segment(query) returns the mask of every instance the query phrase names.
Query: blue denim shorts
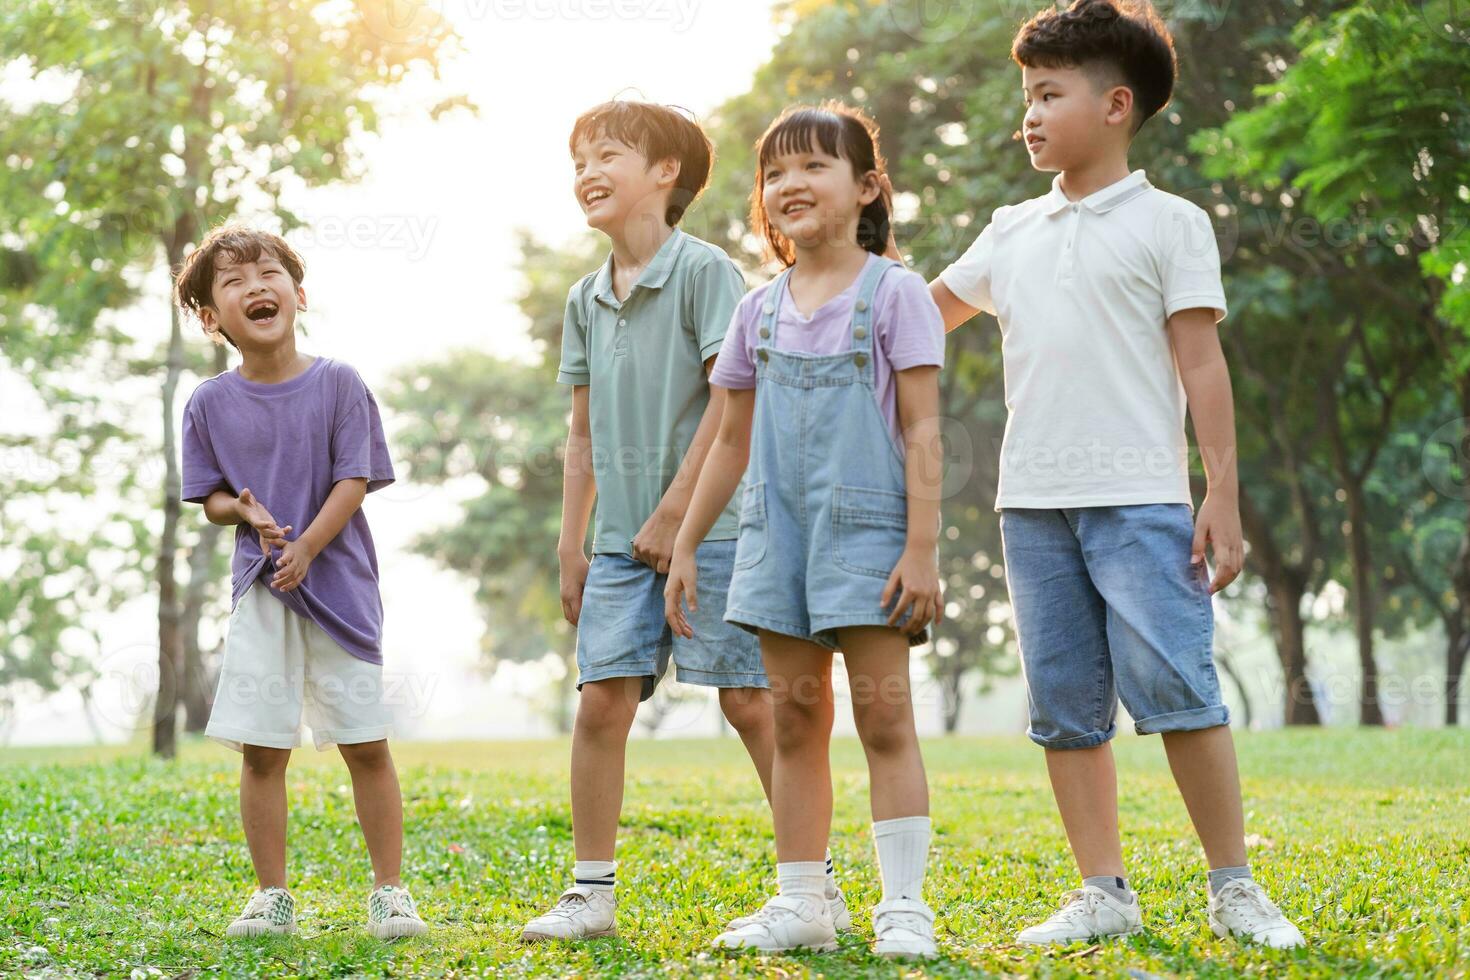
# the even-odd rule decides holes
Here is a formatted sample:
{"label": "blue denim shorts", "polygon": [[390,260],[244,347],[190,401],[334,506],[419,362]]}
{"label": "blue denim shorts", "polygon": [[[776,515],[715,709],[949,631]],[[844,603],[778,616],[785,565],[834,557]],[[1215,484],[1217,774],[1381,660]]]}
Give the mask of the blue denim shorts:
{"label": "blue denim shorts", "polygon": [[1190,506],[1180,503],[1049,509],[1004,508],[1000,518],[1006,576],[1028,692],[1031,740],[1051,749],[1087,748],[1114,737],[1116,704],[1121,698],[1140,734],[1195,730],[1229,724],[1213,662],[1213,615],[1206,564],[1190,565],[1194,527]]}
{"label": "blue denim shorts", "polygon": [[674,634],[666,623],[664,591],[667,577],[629,556],[620,554],[595,554],[585,586],[577,639],[578,688],[588,682],[625,677],[644,677],[641,699],[648,700],[673,659],[680,682],[720,688],[768,687],[757,637],[724,621],[726,599],[734,563],[736,540],[705,541],[696,551],[698,611],[685,611],[695,635],[688,639]]}

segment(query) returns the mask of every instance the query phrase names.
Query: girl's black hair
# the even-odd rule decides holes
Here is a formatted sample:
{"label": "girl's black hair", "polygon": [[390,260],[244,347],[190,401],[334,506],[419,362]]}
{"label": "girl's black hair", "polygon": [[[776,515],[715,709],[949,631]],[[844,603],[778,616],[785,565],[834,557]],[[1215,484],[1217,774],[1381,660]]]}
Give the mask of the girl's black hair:
{"label": "girl's black hair", "polygon": [[[795,245],[770,222],[764,206],[765,170],[776,157],[790,153],[811,152],[814,147],[829,155],[847,160],[858,178],[872,170],[884,174],[887,167],[878,147],[878,126],[865,112],[838,101],[826,101],[817,106],[793,105],[774,120],[756,144],[757,170],[750,202],[750,227],[765,240],[768,257],[790,267],[795,261]],[[890,202],[884,190],[862,210],[858,220],[857,243],[867,251],[881,256],[886,251],[890,234]]]}

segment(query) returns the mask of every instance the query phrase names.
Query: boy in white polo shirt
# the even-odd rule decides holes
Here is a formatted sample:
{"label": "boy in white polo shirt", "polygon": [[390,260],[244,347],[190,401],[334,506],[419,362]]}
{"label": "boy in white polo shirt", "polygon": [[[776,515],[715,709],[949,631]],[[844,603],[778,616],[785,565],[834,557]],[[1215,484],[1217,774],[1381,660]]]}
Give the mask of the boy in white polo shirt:
{"label": "boy in white polo shirt", "polygon": [[[1119,696],[1142,733],[1161,733],[1172,770],[1210,864],[1208,916],[1212,931],[1282,947],[1302,945],[1303,937],[1252,879],[1247,863],[1234,746],[1212,661],[1212,595],[1238,576],[1243,561],[1231,387],[1215,324],[1226,315],[1218,253],[1209,218],[1199,207],[1155,188],[1126,162],[1130,143],[1140,126],[1169,101],[1177,71],[1171,36],[1151,7],[1107,0],[1079,0],[1064,10],[1047,9],[1023,25],[1011,53],[1022,69],[1025,145],[1036,170],[1059,172],[1048,195],[998,209],[972,246],[930,285],[949,330],[984,310],[1000,320],[1008,413],[997,497],[1007,578],[1029,695],[1031,739],[1044,746],[1053,790],[1083,882],[1048,920],[1020,932],[1021,942],[1063,943],[1142,930],[1138,898],[1126,885],[1118,827],[1115,769],[1110,747]],[[1206,497],[1193,520],[1184,420],[1190,407],[1208,481]],[[1203,559],[1207,541],[1218,566],[1211,581]]]}

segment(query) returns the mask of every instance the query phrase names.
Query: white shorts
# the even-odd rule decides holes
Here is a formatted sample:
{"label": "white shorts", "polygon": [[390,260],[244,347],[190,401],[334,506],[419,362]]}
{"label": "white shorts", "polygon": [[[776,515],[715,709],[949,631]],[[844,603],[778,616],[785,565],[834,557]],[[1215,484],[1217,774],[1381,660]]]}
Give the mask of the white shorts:
{"label": "white shorts", "polygon": [[303,712],[319,751],[331,744],[352,744],[386,739],[392,727],[392,710],[382,702],[382,666],[353,657],[313,621],[289,609],[257,582],[241,597],[229,621],[224,656],[206,735],[240,752],[244,744],[285,749],[300,747]]}

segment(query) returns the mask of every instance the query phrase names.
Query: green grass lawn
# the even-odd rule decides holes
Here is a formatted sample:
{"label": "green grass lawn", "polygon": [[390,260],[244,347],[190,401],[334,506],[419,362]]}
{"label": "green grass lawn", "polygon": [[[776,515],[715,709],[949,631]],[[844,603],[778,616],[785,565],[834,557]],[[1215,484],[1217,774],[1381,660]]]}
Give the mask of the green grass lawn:
{"label": "green grass lawn", "polygon": [[213,744],[190,744],[172,766],[144,759],[136,749],[8,751],[0,755],[0,975],[227,976],[717,975],[722,976],[1466,976],[1470,958],[1470,732],[1336,730],[1239,735],[1254,872],[1309,938],[1306,951],[1274,952],[1215,940],[1204,919],[1204,866],[1156,739],[1121,738],[1118,747],[1126,854],[1132,883],[1143,896],[1146,932],[1127,941],[1051,952],[1017,947],[1009,937],[1050,910],[1075,877],[1049,794],[1040,750],[1021,739],[947,739],[925,743],[936,828],[926,896],[937,911],[941,958],[921,967],[892,965],[870,955],[869,909],[879,896],[860,748],[849,740],[835,746],[836,813],[832,850],[858,926],[836,953],[769,957],[712,955],[705,950],[723,920],[756,908],[775,884],[768,807],[737,740],[633,743],[619,856],[620,938],[573,946],[519,946],[519,926],[554,900],[569,878],[571,851],[564,742],[407,744],[396,747],[406,801],[406,878],[433,930],[427,938],[383,945],[361,931],[371,871],[355,821],[346,771],[335,753],[298,752],[290,774],[290,873],[302,929],[297,937],[225,942],[220,936],[254,884],[237,812],[237,756]]}

